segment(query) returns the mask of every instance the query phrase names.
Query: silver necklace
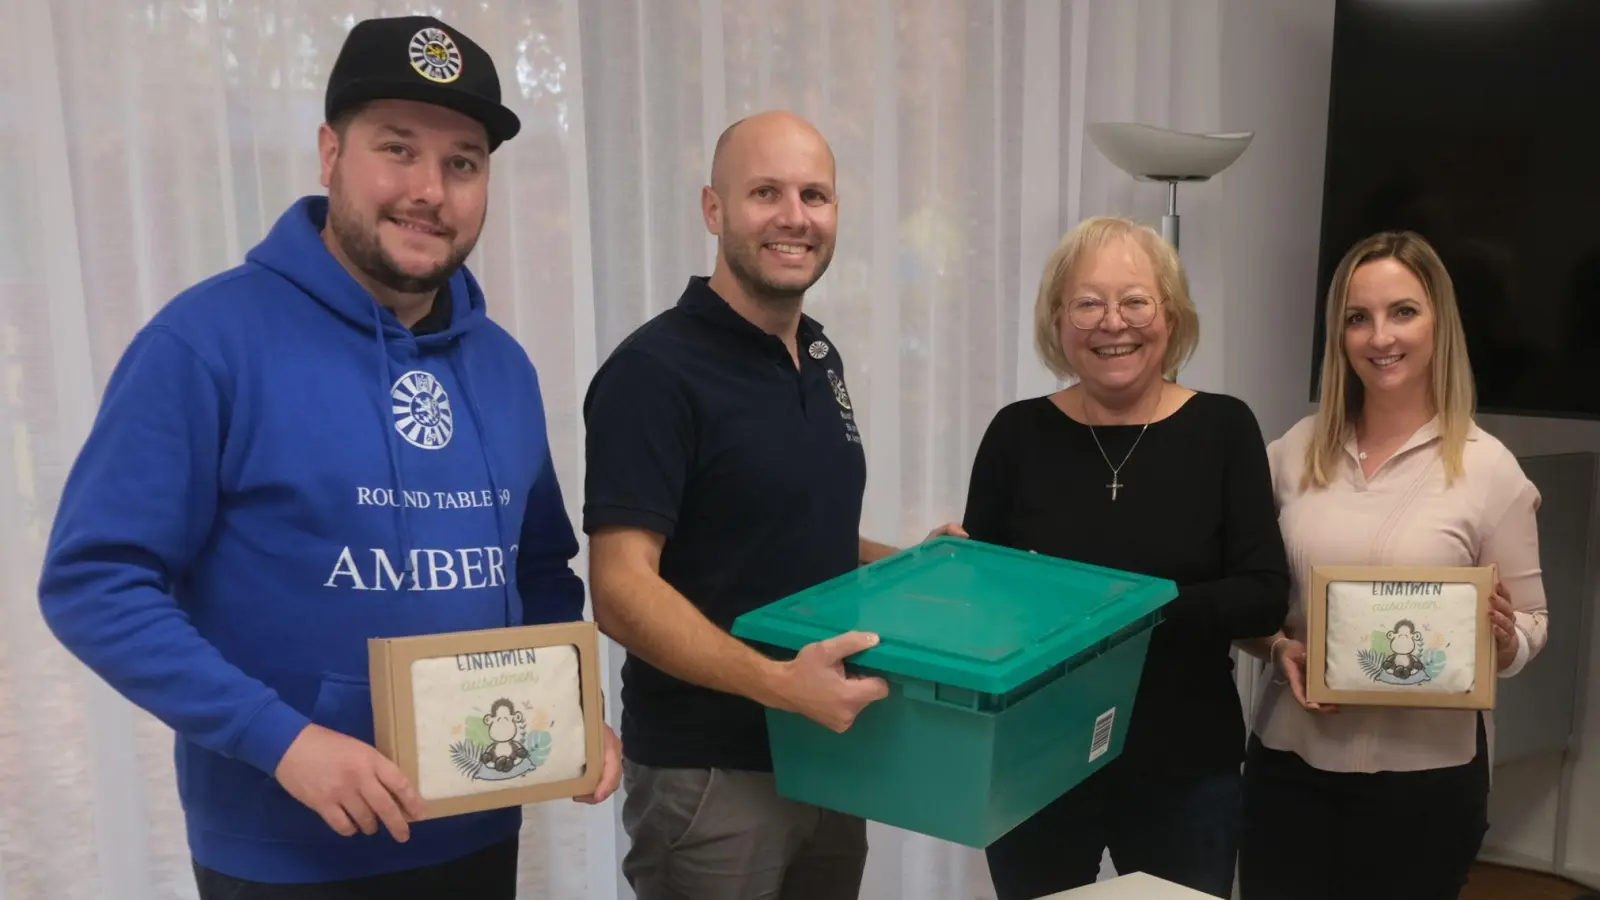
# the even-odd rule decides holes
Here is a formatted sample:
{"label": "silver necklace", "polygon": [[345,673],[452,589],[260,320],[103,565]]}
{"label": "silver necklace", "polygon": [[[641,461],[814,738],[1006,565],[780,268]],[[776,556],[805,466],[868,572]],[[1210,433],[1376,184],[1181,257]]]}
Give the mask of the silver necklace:
{"label": "silver necklace", "polygon": [[1148,420],[1141,429],[1132,446],[1120,464],[1112,466],[1109,459],[1099,441],[1094,426],[1090,426],[1091,433],[1107,465],[1111,468],[1113,475],[1113,481],[1106,485],[1111,491],[1111,499],[1115,501],[1120,488],[1125,486],[1119,479],[1119,471],[1126,463],[1142,437],[1149,424]]}
{"label": "silver necklace", "polygon": [[1094,425],[1088,425],[1099,451],[1113,475],[1112,482],[1104,486],[1110,489],[1112,501],[1116,501],[1119,490],[1126,485],[1119,480],[1120,469],[1126,464],[1142,438],[1150,423],[1148,419],[1141,429],[1122,462],[1114,466],[1110,462],[1109,458],[1100,442]]}

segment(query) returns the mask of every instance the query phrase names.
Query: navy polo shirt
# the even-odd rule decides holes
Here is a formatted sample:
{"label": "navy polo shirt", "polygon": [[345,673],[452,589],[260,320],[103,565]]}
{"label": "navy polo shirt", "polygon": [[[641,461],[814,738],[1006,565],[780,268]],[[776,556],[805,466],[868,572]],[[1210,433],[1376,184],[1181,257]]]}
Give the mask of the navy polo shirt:
{"label": "navy polo shirt", "polygon": [[[781,340],[749,323],[710,288],[706,277],[692,278],[676,306],[651,319],[623,341],[597,371],[584,403],[587,463],[582,527],[588,533],[607,525],[636,526],[665,535],[660,575],[725,631],[739,615],[855,568],[866,471],[865,457],[837,349],[814,320],[801,316],[798,369]],[[687,684],[630,655],[623,666],[622,737],[626,757],[646,766],[713,767],[771,771],[764,712],[755,701]]]}

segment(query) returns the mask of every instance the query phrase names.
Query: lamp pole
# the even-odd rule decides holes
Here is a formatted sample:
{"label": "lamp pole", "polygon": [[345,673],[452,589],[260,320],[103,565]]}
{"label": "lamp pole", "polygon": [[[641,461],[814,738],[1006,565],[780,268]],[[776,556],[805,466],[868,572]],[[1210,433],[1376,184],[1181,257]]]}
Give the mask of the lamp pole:
{"label": "lamp pole", "polygon": [[1161,235],[1177,250],[1179,243],[1179,217],[1177,211],[1177,181],[1168,181],[1168,204],[1167,213],[1161,218]]}

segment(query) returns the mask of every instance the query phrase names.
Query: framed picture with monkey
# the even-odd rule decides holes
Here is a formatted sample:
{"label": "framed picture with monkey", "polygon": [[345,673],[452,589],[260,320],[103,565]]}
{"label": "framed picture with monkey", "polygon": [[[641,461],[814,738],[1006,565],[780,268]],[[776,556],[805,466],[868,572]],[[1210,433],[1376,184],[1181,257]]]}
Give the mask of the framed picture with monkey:
{"label": "framed picture with monkey", "polygon": [[369,659],[376,747],[405,773],[423,798],[430,818],[587,795],[597,787],[603,766],[603,723],[597,629],[593,622],[567,623],[369,640]]}
{"label": "framed picture with monkey", "polygon": [[1427,708],[1493,709],[1497,679],[1494,640],[1487,616],[1496,575],[1494,567],[1366,566],[1313,566],[1307,600],[1307,699],[1313,702],[1354,706],[1389,706]]}

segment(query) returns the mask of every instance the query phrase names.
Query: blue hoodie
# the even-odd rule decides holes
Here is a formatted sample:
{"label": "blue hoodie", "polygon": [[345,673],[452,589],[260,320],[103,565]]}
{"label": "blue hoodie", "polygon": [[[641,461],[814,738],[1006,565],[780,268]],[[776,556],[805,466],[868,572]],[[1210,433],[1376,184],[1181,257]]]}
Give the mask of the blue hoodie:
{"label": "blue hoodie", "polygon": [[441,332],[415,337],[334,260],[319,237],[328,202],[321,196],[298,200],[241,265],[179,294],[138,333],[110,377],[97,418],[67,481],[47,550],[39,592],[44,618],[64,645],[111,686],[176,731],[176,770],[191,850],[200,864],[240,878],[272,882],[321,881],[363,876],[450,860],[518,832],[519,808],[414,823],[408,844],[388,835],[342,837],[283,789],[272,774],[292,741],[310,721],[372,743],[367,639],[580,619],[584,587],[568,565],[578,550],[550,457],[537,373],[519,343],[487,317],[480,288],[464,268],[450,279],[451,321]]}

